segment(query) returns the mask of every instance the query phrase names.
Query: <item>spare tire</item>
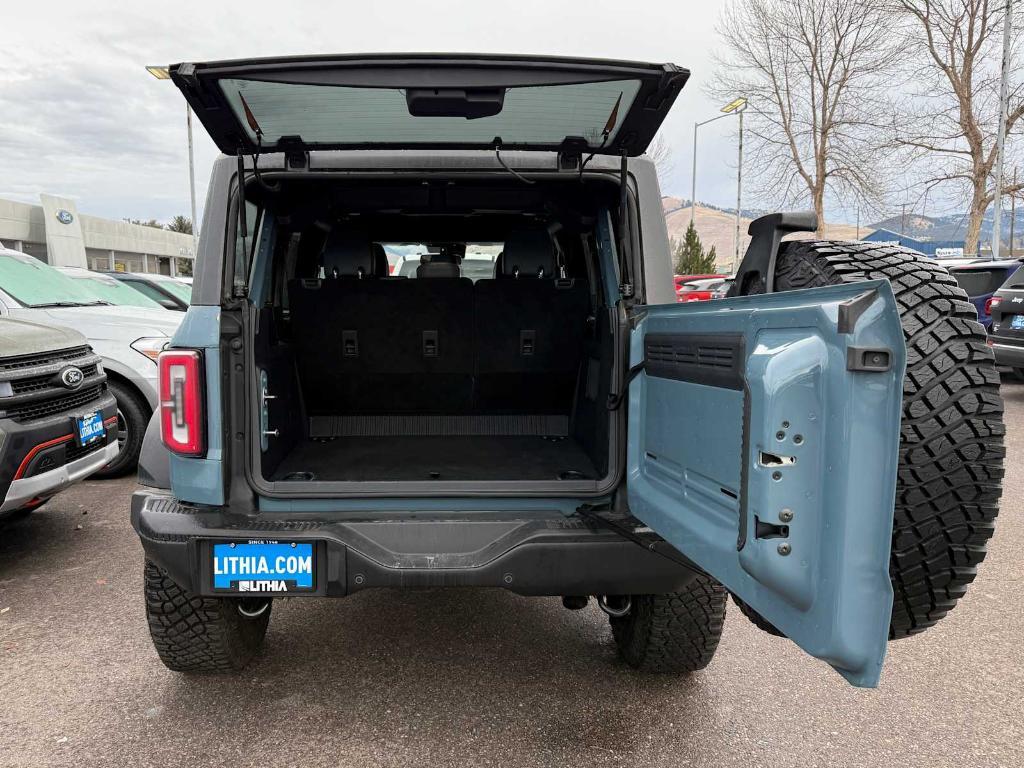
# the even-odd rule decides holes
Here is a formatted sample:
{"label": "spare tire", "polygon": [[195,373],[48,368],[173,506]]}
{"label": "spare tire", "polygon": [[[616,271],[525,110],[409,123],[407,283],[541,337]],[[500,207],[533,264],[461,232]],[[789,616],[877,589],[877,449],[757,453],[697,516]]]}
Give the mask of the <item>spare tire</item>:
{"label": "spare tire", "polygon": [[[790,241],[782,243],[776,265],[774,290],[787,291],[877,279],[888,279],[898,302],[907,349],[907,365],[903,391],[903,409],[890,571],[894,594],[890,640],[916,634],[936,624],[963,597],[984,557],[998,511],[1005,460],[1003,406],[999,391],[1000,378],[975,309],[965,293],[943,267],[919,253],[903,247],[851,242],[817,241]],[[749,293],[763,293],[764,285],[755,283]]]}

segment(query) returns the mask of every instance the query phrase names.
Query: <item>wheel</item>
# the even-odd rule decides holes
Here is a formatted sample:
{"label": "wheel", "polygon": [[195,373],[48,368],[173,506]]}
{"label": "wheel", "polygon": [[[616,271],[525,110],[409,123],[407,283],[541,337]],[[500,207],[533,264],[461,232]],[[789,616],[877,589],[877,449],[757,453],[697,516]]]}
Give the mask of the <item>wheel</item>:
{"label": "wheel", "polygon": [[154,563],[146,561],[144,574],[146,612],[152,641],[163,664],[175,672],[229,672],[241,670],[251,661],[261,648],[270,618],[272,602],[269,598],[213,598],[194,595],[182,588]]}
{"label": "wheel", "polygon": [[[984,331],[966,294],[942,267],[918,253],[902,247],[825,241],[793,241],[783,243],[776,263],[775,290],[782,291],[875,279],[888,279],[899,306],[907,349],[907,366],[903,389],[903,410],[890,573],[895,596],[889,636],[892,640],[918,633],[933,626],[954,607],[976,575],[977,565],[984,559],[998,509],[1005,454],[1000,379]],[[749,292],[764,292],[762,285]]]}
{"label": "wheel", "polygon": [[148,411],[141,397],[132,390],[118,382],[108,381],[108,386],[117,403],[117,438],[119,449],[117,456],[102,469],[95,473],[94,477],[100,479],[118,477],[136,469],[149,419]]}
{"label": "wheel", "polygon": [[1024,368],[1014,368],[1013,371],[1018,381],[1024,382]]}
{"label": "wheel", "polygon": [[741,599],[734,594],[730,593],[731,597],[744,616],[757,627],[763,631],[774,636],[781,637],[785,637],[785,634],[772,624],[766,620],[763,616],[749,606]]}
{"label": "wheel", "polygon": [[608,617],[620,656],[632,667],[645,672],[685,674],[702,669],[710,662],[719,644],[725,615],[727,594],[723,586],[706,574],[697,574],[683,591],[668,594],[632,596],[630,612],[622,617]]}

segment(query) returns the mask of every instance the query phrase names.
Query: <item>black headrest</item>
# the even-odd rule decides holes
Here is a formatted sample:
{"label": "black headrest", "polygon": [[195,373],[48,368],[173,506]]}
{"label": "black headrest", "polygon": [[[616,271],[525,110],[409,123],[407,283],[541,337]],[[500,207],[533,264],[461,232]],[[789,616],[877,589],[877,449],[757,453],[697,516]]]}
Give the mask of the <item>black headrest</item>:
{"label": "black headrest", "polygon": [[553,244],[549,232],[543,228],[537,227],[512,231],[505,239],[498,277],[529,278],[556,278]]}
{"label": "black headrest", "polygon": [[457,278],[461,276],[461,272],[457,263],[452,259],[439,254],[431,255],[430,261],[421,261],[421,263],[417,268],[416,277],[420,279],[425,278]]}
{"label": "black headrest", "polygon": [[328,237],[322,252],[322,262],[326,278],[343,277],[369,277],[374,273],[371,243],[366,232],[356,228],[346,227],[333,230]]}
{"label": "black headrest", "polygon": [[374,276],[381,277],[385,277],[389,275],[389,263],[384,248],[380,243],[374,242],[371,247],[372,253],[372,263]]}

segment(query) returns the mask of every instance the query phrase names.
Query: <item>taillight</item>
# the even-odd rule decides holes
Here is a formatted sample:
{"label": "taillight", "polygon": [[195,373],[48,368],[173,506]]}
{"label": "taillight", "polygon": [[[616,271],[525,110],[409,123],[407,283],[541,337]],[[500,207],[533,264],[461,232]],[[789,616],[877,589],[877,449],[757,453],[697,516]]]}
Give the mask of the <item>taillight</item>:
{"label": "taillight", "polygon": [[992,308],[1000,305],[1002,301],[1001,297],[993,296],[986,300],[984,308],[986,315],[991,315]]}
{"label": "taillight", "polygon": [[202,358],[200,352],[193,350],[170,350],[161,353],[158,359],[160,387],[161,433],[162,441],[169,450],[182,455],[200,455],[205,452]]}

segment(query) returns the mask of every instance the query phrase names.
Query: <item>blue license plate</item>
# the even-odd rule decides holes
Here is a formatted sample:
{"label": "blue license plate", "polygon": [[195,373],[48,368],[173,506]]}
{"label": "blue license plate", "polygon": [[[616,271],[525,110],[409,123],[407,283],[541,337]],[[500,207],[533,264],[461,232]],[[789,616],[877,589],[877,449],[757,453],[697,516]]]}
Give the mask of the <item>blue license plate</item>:
{"label": "blue license plate", "polygon": [[75,418],[76,436],[78,444],[82,446],[89,444],[101,439],[105,436],[105,428],[101,414],[96,412]]}
{"label": "blue license plate", "polygon": [[213,589],[223,591],[281,593],[314,591],[314,546],[312,542],[275,542],[233,542],[212,544],[212,555]]}
{"label": "blue license plate", "polygon": [[1020,330],[1024,330],[1024,315],[1013,315],[1011,319],[1011,329]]}

